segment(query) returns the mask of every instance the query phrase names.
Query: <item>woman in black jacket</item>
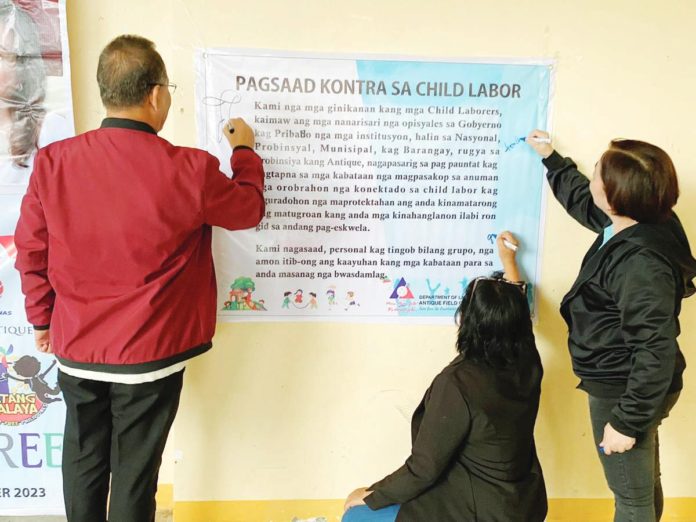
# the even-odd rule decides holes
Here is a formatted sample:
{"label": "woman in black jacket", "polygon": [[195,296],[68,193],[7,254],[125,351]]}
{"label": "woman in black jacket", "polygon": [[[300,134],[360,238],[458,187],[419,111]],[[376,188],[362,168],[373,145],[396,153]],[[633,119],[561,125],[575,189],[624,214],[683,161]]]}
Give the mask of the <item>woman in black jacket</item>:
{"label": "woman in black jacket", "polygon": [[507,231],[498,237],[498,247],[505,271],[504,278],[480,277],[470,283],[457,313],[459,321],[457,348],[459,354],[434,380],[414,414],[412,421],[412,453],[401,468],[368,488],[358,488],[348,497],[343,522],[541,522],[546,517],[547,505],[543,476],[536,453],[533,433],[539,403],[542,368],[534,339],[524,283],[520,282],[513,251],[503,244],[504,238],[515,244],[515,240]]}
{"label": "woman in black jacket", "polygon": [[679,194],[675,169],[669,156],[656,146],[636,140],[614,140],[596,164],[592,181],[579,173],[574,163],[553,150],[547,132],[533,131],[526,140],[542,157],[553,193],[571,217],[599,235],[584,258],[578,278],[561,303],[561,312],[569,327],[569,345],[574,371],[581,380],[579,387],[589,394],[590,413],[596,446],[608,484],[615,497],[615,522],[653,522],[661,518],[663,503],[659,466],[658,426],[679,397],[685,361],[676,340],[680,330],[678,318],[682,299],[694,293],[693,278],[696,274],[696,260],[692,257],[685,233],[678,218],[672,211]]}

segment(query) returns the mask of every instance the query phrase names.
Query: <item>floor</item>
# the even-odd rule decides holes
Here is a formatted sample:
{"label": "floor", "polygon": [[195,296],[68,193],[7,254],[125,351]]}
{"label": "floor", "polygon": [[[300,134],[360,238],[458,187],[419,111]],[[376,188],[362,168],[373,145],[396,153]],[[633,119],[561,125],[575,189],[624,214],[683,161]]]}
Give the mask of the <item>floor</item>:
{"label": "floor", "polygon": [[[66,522],[66,518],[58,516],[31,516],[19,517],[9,516],[11,517],[4,516],[0,516],[0,522]],[[162,510],[157,512],[156,522],[172,522],[173,519],[171,510]]]}

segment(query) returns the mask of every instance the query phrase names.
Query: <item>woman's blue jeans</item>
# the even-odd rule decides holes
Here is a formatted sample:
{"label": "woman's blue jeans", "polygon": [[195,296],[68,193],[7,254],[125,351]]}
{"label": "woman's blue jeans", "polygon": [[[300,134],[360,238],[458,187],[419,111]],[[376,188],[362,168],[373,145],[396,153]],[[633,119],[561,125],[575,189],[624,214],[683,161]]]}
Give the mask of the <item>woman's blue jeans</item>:
{"label": "woman's blue jeans", "polygon": [[667,416],[679,397],[679,392],[668,395],[665,399],[659,420],[648,431],[637,438],[635,446],[630,450],[621,454],[615,453],[608,456],[600,452],[599,444],[602,440],[605,426],[609,421],[612,409],[617,405],[619,399],[589,396],[589,403],[595,446],[601,462],[608,485],[615,497],[615,511],[614,522],[659,522],[663,509],[663,496],[660,475],[658,426]]}
{"label": "woman's blue jeans", "polygon": [[395,522],[400,506],[396,505],[388,506],[384,508],[376,510],[372,510],[366,505],[352,507],[343,515],[342,522]]}

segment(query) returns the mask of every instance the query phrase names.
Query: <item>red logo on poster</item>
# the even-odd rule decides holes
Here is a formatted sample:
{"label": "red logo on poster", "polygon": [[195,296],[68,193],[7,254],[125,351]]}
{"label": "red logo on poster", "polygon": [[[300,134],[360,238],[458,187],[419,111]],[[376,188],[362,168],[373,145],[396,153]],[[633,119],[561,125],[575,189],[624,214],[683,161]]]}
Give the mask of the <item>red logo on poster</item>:
{"label": "red logo on poster", "polygon": [[[14,236],[0,236],[0,246],[6,253],[7,257],[5,261],[1,261],[2,257],[0,250],[0,269],[4,268],[5,263],[10,262],[15,260],[17,252],[14,242]],[[4,285],[1,279],[0,281],[0,297],[2,297],[4,292]]]}
{"label": "red logo on poster", "polygon": [[14,241],[14,236],[0,236],[0,245],[5,251],[9,259],[16,260],[17,252]]}

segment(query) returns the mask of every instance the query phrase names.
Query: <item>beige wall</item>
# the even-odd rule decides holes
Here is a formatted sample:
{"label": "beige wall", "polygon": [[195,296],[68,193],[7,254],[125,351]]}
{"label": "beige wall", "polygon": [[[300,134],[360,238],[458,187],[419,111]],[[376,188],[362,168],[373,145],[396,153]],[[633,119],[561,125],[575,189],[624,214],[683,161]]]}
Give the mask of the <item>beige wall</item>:
{"label": "beige wall", "polygon": [[[693,23],[696,18],[696,2],[685,0],[490,1],[318,0],[240,2],[232,0],[68,0],[68,9],[76,124],[79,132],[98,126],[102,113],[94,78],[98,52],[111,38],[122,33],[141,34],[155,40],[168,66],[171,80],[179,84],[164,137],[182,145],[195,145],[193,51],[196,47],[223,46],[322,52],[403,54],[426,57],[535,57],[557,59],[556,94],[553,101],[555,145],[589,171],[611,137],[635,137],[661,144],[673,158],[680,175],[682,198],[677,210],[696,243],[696,156],[693,152],[696,86],[696,68]],[[184,459],[174,468],[175,500],[342,498],[351,488],[369,483],[400,464],[408,452],[408,418],[432,376],[453,356],[453,327],[316,324],[220,325],[213,351],[190,364],[173,446],[181,450]],[[576,390],[565,345],[565,327],[557,312],[558,302],[571,284],[591,237],[565,215],[550,197],[548,204],[537,341],[547,370],[536,437],[551,497],[602,497],[608,494],[592,451],[585,395]],[[696,379],[688,369],[683,397],[662,431],[664,485],[667,496],[696,496],[696,483],[693,479]],[[684,305],[681,343],[688,360],[696,364],[696,298]],[[172,476],[171,467],[164,467],[165,480]]]}

